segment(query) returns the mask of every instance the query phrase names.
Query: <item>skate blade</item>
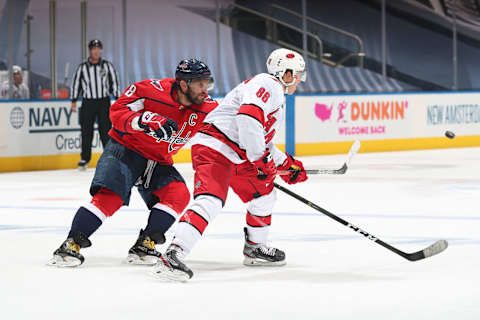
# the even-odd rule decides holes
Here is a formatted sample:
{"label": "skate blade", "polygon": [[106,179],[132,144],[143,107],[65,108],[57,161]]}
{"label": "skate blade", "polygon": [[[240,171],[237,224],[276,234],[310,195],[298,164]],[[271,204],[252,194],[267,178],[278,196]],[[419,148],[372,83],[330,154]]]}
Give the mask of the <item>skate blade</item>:
{"label": "skate blade", "polygon": [[279,261],[273,262],[260,259],[251,258],[249,257],[245,257],[243,263],[245,266],[249,266],[262,267],[262,266],[267,267],[273,267],[282,266],[286,265],[286,260]]}
{"label": "skate blade", "polygon": [[125,260],[125,263],[133,265],[142,265],[153,266],[158,262],[158,258],[153,256],[148,256],[141,257],[135,254],[129,254]]}
{"label": "skate blade", "polygon": [[184,272],[177,270],[173,270],[164,265],[163,263],[159,262],[150,271],[150,275],[159,280],[160,280],[168,282],[186,282],[190,279],[188,275]]}
{"label": "skate blade", "polygon": [[77,267],[83,263],[78,259],[74,257],[71,257],[67,256],[63,257],[58,255],[55,255],[47,264],[47,266],[49,266],[61,268],[72,268]]}

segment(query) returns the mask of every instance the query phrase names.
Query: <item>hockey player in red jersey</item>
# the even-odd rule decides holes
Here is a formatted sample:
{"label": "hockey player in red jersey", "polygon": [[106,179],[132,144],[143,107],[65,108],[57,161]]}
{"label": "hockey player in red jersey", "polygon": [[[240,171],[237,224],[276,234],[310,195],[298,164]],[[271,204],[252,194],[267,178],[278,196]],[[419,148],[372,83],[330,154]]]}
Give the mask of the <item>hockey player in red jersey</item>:
{"label": "hockey player in red jersey", "polygon": [[285,49],[277,49],[271,53],[267,61],[268,73],[259,74],[235,87],[223,100],[218,107],[206,117],[192,147],[192,164],[195,171],[194,192],[194,200],[180,220],[172,243],[154,268],[154,272],[159,278],[184,281],[192,277],[193,273],[182,261],[201,237],[208,224],[219,214],[225,202],[229,186],[248,206],[246,216],[244,255],[244,264],[248,266],[261,265],[285,265],[285,252],[267,245],[268,233],[271,222],[271,214],[276,198],[273,182],[278,170],[281,178],[290,184],[304,181],[308,178],[301,162],[282,152],[271,142],[279,128],[285,115],[285,98],[284,93],[293,94],[299,82],[306,79],[304,59],[297,52]]}
{"label": "hockey player in red jersey", "polygon": [[93,200],[78,209],[67,238],[55,252],[49,264],[61,267],[74,267],[83,263],[84,259],[79,249],[91,246],[89,238],[100,226],[106,218],[111,216],[123,205],[128,205],[132,187],[136,186],[143,199],[150,210],[147,226],[140,233],[135,245],[129,250],[127,262],[134,264],[155,264],[160,254],[155,249],[155,244],[165,242],[165,233],[176,220],[177,216],[183,212],[190,199],[190,195],[182,177],[173,165],[172,156],[195,135],[207,114],[217,106],[217,102],[211,99],[206,92],[213,87],[213,79],[209,68],[202,62],[195,59],[188,59],[180,62],[176,70],[175,79],[167,78],[161,80],[149,79],[130,85],[116,102],[111,106],[110,115],[113,127],[109,133],[111,137],[98,163],[90,189]]}

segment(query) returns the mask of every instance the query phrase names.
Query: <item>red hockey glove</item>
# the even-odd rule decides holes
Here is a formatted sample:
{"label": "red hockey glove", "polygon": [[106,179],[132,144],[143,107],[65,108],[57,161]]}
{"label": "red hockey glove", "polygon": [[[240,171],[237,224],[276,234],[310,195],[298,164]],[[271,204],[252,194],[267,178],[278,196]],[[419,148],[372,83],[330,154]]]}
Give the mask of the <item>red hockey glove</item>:
{"label": "red hockey glove", "polygon": [[167,140],[171,137],[174,131],[178,131],[178,125],[172,120],[164,117],[160,115],[149,111],[145,111],[137,118],[132,121],[132,128],[135,130],[143,131],[148,134],[152,134],[156,138],[162,140],[162,139]]}
{"label": "red hockey glove", "polygon": [[295,159],[291,156],[287,154],[287,157],[283,163],[279,166],[277,168],[278,171],[290,171],[286,174],[281,174],[280,176],[283,180],[289,184],[293,184],[304,181],[308,179],[306,172],[301,161]]}
{"label": "red hockey glove", "polygon": [[257,160],[253,162],[253,163],[257,169],[258,173],[257,177],[262,180],[265,180],[270,177],[271,179],[273,176],[272,182],[275,177],[276,171],[276,167],[268,148],[267,148],[266,152]]}

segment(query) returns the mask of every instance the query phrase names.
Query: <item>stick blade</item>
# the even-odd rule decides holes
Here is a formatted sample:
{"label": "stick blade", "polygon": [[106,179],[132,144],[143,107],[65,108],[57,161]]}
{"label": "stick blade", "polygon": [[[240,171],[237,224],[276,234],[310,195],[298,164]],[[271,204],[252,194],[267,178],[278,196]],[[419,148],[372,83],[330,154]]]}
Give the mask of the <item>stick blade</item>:
{"label": "stick blade", "polygon": [[440,253],[444,251],[448,246],[448,242],[445,240],[439,240],[424,250],[423,250],[425,257],[426,258]]}
{"label": "stick blade", "polygon": [[445,240],[438,240],[438,241],[431,245],[425,249],[424,250],[413,253],[407,256],[407,259],[411,261],[415,261],[430,257],[438,254],[442,252],[447,249],[449,243]]}
{"label": "stick blade", "polygon": [[344,163],[342,167],[339,169],[334,171],[334,174],[345,174],[345,171],[346,173],[348,167],[347,164],[348,163]]}

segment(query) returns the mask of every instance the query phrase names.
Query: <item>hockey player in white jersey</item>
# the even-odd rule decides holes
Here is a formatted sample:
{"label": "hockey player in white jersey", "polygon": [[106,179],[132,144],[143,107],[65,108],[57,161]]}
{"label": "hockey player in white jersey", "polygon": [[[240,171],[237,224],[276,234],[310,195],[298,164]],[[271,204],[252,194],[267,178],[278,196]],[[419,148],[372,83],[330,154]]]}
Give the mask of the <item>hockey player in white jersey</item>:
{"label": "hockey player in white jersey", "polygon": [[182,261],[201,237],[208,224],[219,214],[224,205],[229,187],[238,195],[243,202],[248,203],[246,218],[244,256],[244,264],[248,266],[263,265],[274,265],[278,266],[286,264],[285,253],[277,248],[269,247],[267,243],[272,211],[276,198],[273,182],[278,170],[281,178],[290,184],[305,181],[307,176],[301,162],[281,151],[273,144],[272,140],[283,122],[285,115],[285,93],[293,95],[299,82],[306,80],[305,62],[301,55],[294,51],[282,48],[273,51],[268,58],[267,65],[268,73],[261,73],[242,83],[229,92],[218,107],[206,117],[192,148],[192,164],[195,171],[194,192],[194,200],[180,220],[173,240],[163,257],[154,268],[154,273],[160,278],[184,281],[192,277],[193,273]]}

